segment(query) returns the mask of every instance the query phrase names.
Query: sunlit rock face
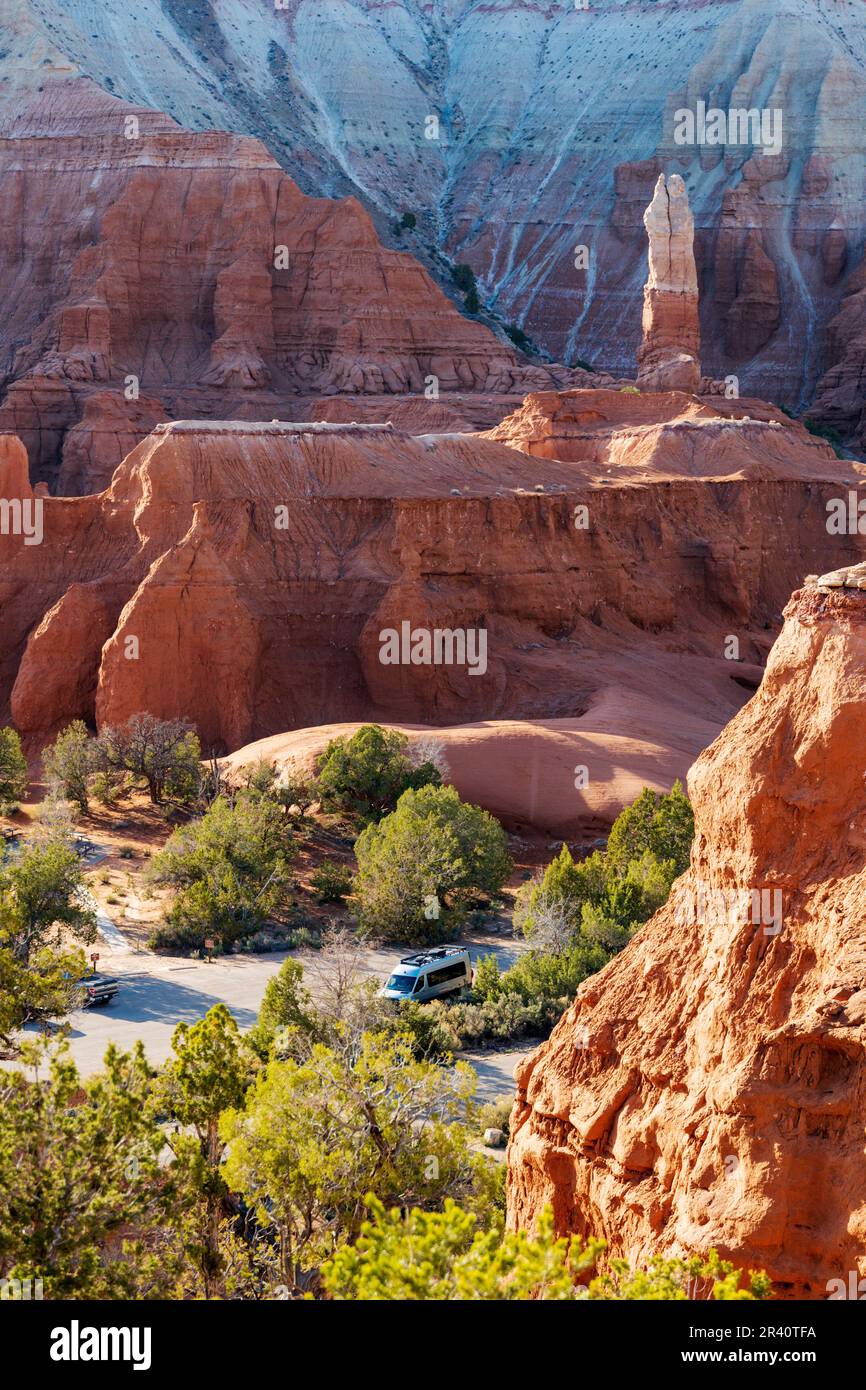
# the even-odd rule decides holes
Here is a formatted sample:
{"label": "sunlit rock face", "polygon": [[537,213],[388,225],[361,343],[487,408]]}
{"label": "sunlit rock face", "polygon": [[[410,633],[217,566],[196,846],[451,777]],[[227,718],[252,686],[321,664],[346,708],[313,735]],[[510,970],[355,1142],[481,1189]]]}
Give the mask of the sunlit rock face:
{"label": "sunlit rock face", "polygon": [[[420,257],[447,284],[451,277],[430,248],[476,268],[485,300],[565,362],[583,358],[618,376],[632,376],[641,332],[632,310],[645,278],[643,214],[661,170],[683,175],[695,219],[705,373],[714,379],[737,373],[742,391],[791,405],[808,402],[819,377],[838,360],[825,332],[852,283],[866,235],[862,133],[866,108],[866,14],[860,4],[816,5],[810,0],[690,0],[680,4],[594,0],[591,6],[526,6],[510,0],[464,0],[431,6],[412,0],[385,7],[367,0],[292,0],[282,8],[240,0],[151,0],[113,9],[109,25],[102,0],[19,0],[9,20],[13,35],[0,69],[13,89],[23,81],[21,55],[30,55],[42,86],[79,71],[130,102],[168,111],[182,127],[256,134],[308,195],[356,196],[374,215],[379,233]],[[781,149],[771,154],[726,126],[718,143],[676,144],[676,114],[702,103],[709,109],[781,111]],[[394,239],[391,226],[406,211],[417,217],[417,229]],[[589,250],[588,269],[575,268],[577,245]]]}
{"label": "sunlit rock face", "polygon": [[643,338],[638,354],[638,387],[653,391],[678,390],[696,393],[701,381],[698,288],[693,246],[694,224],[684,183],[679,174],[660,175],[652,199],[643,217],[647,233],[649,274],[644,290],[642,325]]}
{"label": "sunlit rock face", "polygon": [[639,1264],[655,1253],[718,1250],[744,1268],[766,1268],[780,1297],[841,1297],[866,1271],[866,1171],[863,1164],[866,1063],[866,596],[866,564],[812,581],[794,594],[758,692],[695,763],[687,779],[697,822],[690,869],[674,886],[670,899],[605,970],[585,982],[550,1038],[520,1066],[509,1156],[509,1218],[512,1226],[530,1226],[546,1202],[553,1203],[558,1229],[604,1235],[613,1254]]}
{"label": "sunlit rock face", "polygon": [[68,495],[102,490],[123,456],[159,422],[171,418],[304,419],[320,400],[336,396],[385,398],[377,417],[387,419],[387,397],[407,396],[420,419],[426,406],[456,395],[504,397],[502,408],[488,412],[488,421],[508,413],[512,399],[529,390],[596,380],[585,372],[531,364],[483,324],[462,314],[412,254],[383,245],[366,210],[352,195],[337,201],[306,196],[257,139],[217,131],[189,132],[164,115],[105,94],[89,79],[70,78],[0,100],[0,296],[5,307],[0,327],[0,427],[16,433],[28,447],[33,477]]}

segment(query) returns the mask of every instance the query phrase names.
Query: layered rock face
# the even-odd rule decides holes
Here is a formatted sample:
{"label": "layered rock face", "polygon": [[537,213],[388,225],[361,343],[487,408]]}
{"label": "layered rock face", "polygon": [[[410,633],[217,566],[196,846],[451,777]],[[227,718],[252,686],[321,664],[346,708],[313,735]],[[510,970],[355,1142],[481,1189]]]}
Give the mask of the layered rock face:
{"label": "layered rock face", "polygon": [[[40,82],[52,81],[51,65],[73,67],[131,102],[167,109],[184,127],[230,129],[258,135],[307,194],[355,195],[372,211],[384,236],[404,210],[417,216],[417,230],[403,234],[401,244],[448,278],[429,247],[475,267],[485,300],[508,321],[518,322],[559,361],[586,359],[618,376],[632,375],[640,334],[632,311],[645,277],[642,215],[661,169],[682,173],[695,217],[706,373],[715,378],[738,374],[742,392],[793,405],[806,404],[826,366],[825,335],[861,255],[866,229],[862,132],[866,107],[866,16],[861,5],[794,0],[596,1],[591,5],[524,6],[509,0],[464,0],[433,7],[410,0],[386,8],[369,0],[345,0],[337,7],[296,0],[282,10],[241,0],[153,0],[113,13],[111,26],[96,21],[92,0],[17,0],[14,37],[0,63],[9,85],[19,80],[21,52],[33,51]],[[765,154],[754,136],[727,128],[731,110],[782,112],[781,152]],[[725,112],[726,126],[703,143],[676,143],[675,113],[700,104]],[[574,265],[578,244],[590,252],[587,269]]]}
{"label": "layered rock face", "polygon": [[[600,780],[611,777],[611,739],[635,737],[659,748],[658,781],[684,766],[754,687],[785,596],[809,570],[858,557],[860,537],[827,535],[827,500],[858,486],[861,474],[791,421],[754,418],[751,403],[711,404],[688,396],[591,391],[531,396],[500,439],[463,433],[411,435],[381,424],[175,422],[159,425],[118,467],[109,490],[95,496],[41,499],[42,542],[0,533],[0,600],[3,606],[0,689],[18,726],[35,741],[74,716],[105,724],[144,709],[165,717],[185,716],[197,723],[205,746],[224,750],[285,729],[372,717],[442,726],[495,719],[576,721]],[[468,646],[462,658],[383,660],[383,633],[400,633],[459,632]],[[573,798],[574,822],[596,813],[575,788],[573,767],[564,766],[554,800]],[[14,476],[0,480],[0,496],[32,497],[21,478],[21,447],[9,440]],[[780,533],[796,538],[770,566]],[[729,634],[737,634],[739,661],[724,656]],[[465,655],[484,633],[484,663]],[[548,457],[531,457],[535,436]]]}
{"label": "layered rock face", "polygon": [[809,412],[810,418],[853,440],[861,448],[866,447],[866,261],[862,261],[850,278],[846,296],[837,315],[830,323],[827,336],[827,357],[830,365],[818,384],[814,402]]}
{"label": "layered rock face", "polygon": [[659,175],[652,200],[644,215],[649,247],[648,252],[649,272],[644,291],[642,325],[643,338],[638,354],[638,387],[656,393],[671,390],[698,392],[701,380],[698,287],[693,248],[694,223],[684,182],[678,174]]}
{"label": "layered rock face", "polygon": [[29,449],[34,476],[65,492],[101,491],[124,454],[161,419],[184,414],[223,418],[303,418],[288,402],[322,395],[361,394],[480,392],[506,394],[582,377],[526,366],[483,325],[464,318],[410,255],[381,246],[367,212],[351,197],[338,203],[305,197],[258,141],[225,133],[190,134],[159,113],[121,103],[82,79],[51,83],[43,94],[6,102],[0,146],[0,295],[9,309],[0,325],[0,369],[5,383],[0,426],[19,434]]}
{"label": "layered rock face", "polygon": [[585,982],[550,1038],[520,1065],[509,1155],[508,1201],[511,1226],[530,1226],[546,1202],[553,1203],[558,1229],[604,1235],[611,1254],[637,1264],[655,1253],[718,1250],[744,1268],[765,1268],[779,1296],[825,1298],[866,1272],[866,1171],[863,1164],[863,1119],[866,1100],[866,591],[866,564],[809,582],[793,595],[759,690],[693,766],[688,781],[697,823],[690,871],[675,884],[669,901],[605,970]]}

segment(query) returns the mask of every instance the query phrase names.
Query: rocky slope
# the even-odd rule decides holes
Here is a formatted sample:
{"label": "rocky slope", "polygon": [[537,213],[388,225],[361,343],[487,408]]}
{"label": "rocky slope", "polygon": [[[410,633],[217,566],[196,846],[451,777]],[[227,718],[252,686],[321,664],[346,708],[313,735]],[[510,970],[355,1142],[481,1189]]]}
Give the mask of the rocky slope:
{"label": "rocky slope", "polygon": [[758,692],[693,766],[688,779],[697,822],[690,869],[675,885],[669,902],[602,973],[586,981],[550,1038],[520,1066],[509,1156],[509,1218],[512,1226],[529,1226],[544,1204],[552,1201],[559,1229],[603,1234],[613,1254],[636,1264],[657,1252],[718,1250],[743,1267],[766,1268],[781,1296],[824,1298],[866,1272],[866,1182],[863,1165],[863,1116],[866,1067],[866,763],[863,752],[866,693],[866,564],[796,591]]}
{"label": "rocky slope", "polygon": [[[587,359],[618,375],[632,375],[639,334],[631,309],[643,281],[643,213],[660,170],[680,171],[695,214],[706,372],[715,378],[738,373],[743,392],[791,404],[807,404],[820,375],[837,361],[825,335],[862,257],[866,224],[861,133],[866,102],[866,12],[853,0],[594,0],[586,9],[567,3],[531,7],[508,0],[462,0],[382,6],[367,0],[286,0],[278,6],[241,0],[141,0],[131,8],[96,0],[10,0],[9,41],[0,68],[7,89],[20,86],[28,57],[45,85],[79,71],[133,103],[168,111],[185,127],[257,134],[307,194],[355,195],[373,212],[382,233],[406,210],[419,220],[401,242],[448,276],[435,254],[472,263],[482,280],[483,297],[508,320],[517,320],[560,360]],[[726,134],[721,145],[676,145],[674,113],[706,106],[760,108],[783,113],[781,154],[768,156]],[[587,267],[576,268],[575,246],[589,250]]]}
{"label": "rocky slope", "polygon": [[382,247],[369,216],[353,196],[338,202],[306,197],[256,140],[217,132],[192,135],[161,114],[120,102],[85,80],[66,79],[0,104],[0,297],[6,309],[0,326],[0,426],[21,436],[29,450],[33,476],[68,494],[102,490],[125,453],[159,421],[180,415],[229,419],[307,418],[316,396],[409,393],[426,406],[425,392],[501,394],[505,403],[491,417],[501,418],[513,393],[584,376],[527,366],[483,325],[462,316],[410,254]]}

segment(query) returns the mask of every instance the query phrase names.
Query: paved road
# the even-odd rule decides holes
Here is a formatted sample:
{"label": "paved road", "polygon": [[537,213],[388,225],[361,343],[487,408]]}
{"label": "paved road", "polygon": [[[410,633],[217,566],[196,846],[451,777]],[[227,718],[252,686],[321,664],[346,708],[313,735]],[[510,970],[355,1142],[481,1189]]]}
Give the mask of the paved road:
{"label": "paved road", "polygon": [[[172,1032],[179,1021],[194,1023],[216,1003],[226,1003],[242,1030],[253,1026],[267,982],[279,969],[287,954],[233,955],[205,962],[131,951],[118,929],[107,919],[99,923],[101,933],[99,969],[118,977],[121,988],[113,1000],[103,1008],[77,1010],[69,1015],[71,1053],[83,1075],[99,1069],[108,1043],[113,1041],[127,1051],[140,1038],[151,1063],[160,1064],[170,1053]],[[479,1099],[490,1100],[513,1090],[512,1069],[522,1050],[502,1052],[474,1052],[469,1058],[479,1075]],[[480,932],[467,941],[473,960],[494,951],[504,969],[513,963],[523,946],[513,939]],[[364,951],[362,968],[374,978],[386,979],[400,953],[396,948]],[[314,952],[297,953],[315,969],[321,958]]]}

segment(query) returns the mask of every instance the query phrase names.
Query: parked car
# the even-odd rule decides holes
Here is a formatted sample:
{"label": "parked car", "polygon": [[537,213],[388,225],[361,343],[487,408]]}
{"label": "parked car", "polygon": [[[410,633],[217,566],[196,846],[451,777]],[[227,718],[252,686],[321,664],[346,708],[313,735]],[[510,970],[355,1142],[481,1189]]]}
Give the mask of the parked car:
{"label": "parked car", "polygon": [[[74,1009],[107,1005],[118,992],[119,982],[116,978],[105,974],[93,973],[77,979],[65,972],[64,978],[67,982],[69,991],[69,1007]],[[42,1008],[36,1007],[25,1010],[24,1022],[39,1022],[52,1015],[46,1015]]]}
{"label": "parked car", "polygon": [[77,1007],[94,1007],[107,1005],[119,991],[119,983],[117,979],[105,974],[96,973],[83,977],[79,982],[75,991]]}
{"label": "parked car", "polygon": [[397,1000],[410,998],[420,1002],[459,993],[472,983],[472,965],[468,950],[457,947],[438,947],[403,957],[380,991],[380,996]]}

